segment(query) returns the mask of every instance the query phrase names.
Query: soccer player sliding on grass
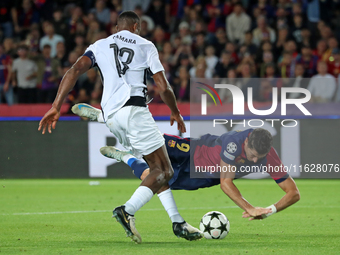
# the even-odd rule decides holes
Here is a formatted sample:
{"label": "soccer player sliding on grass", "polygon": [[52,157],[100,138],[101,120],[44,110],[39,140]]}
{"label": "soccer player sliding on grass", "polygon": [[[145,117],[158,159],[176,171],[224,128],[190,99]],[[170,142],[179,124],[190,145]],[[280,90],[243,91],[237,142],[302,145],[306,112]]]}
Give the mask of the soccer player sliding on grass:
{"label": "soccer player sliding on grass", "polygon": [[[190,138],[182,138],[164,134],[166,148],[174,171],[174,175],[168,183],[169,187],[174,190],[195,190],[201,188],[209,187],[220,184],[221,188],[238,206],[244,210],[243,217],[251,220],[258,219],[263,219],[277,212],[282,210],[295,203],[301,198],[297,187],[294,181],[288,174],[283,167],[281,161],[272,145],[272,135],[266,130],[259,128],[254,130],[250,129],[240,132],[232,131],[219,136],[207,134],[198,139]],[[269,174],[286,194],[276,203],[266,208],[254,207],[243,197],[233,182],[234,180],[242,177],[250,173],[252,168],[258,171],[263,171],[262,165],[266,167]],[[134,174],[142,180],[149,174],[149,168],[145,161],[137,159],[129,152],[122,151],[110,146],[101,147],[101,152],[104,156],[125,162],[132,168]],[[78,108],[84,104],[74,105],[72,109],[75,114],[84,117],[89,117],[93,120],[100,122],[101,111],[91,106]],[[219,173],[202,172],[200,178],[190,178],[190,166],[192,167],[191,171],[206,169],[210,166],[215,166],[218,165],[230,170]]]}
{"label": "soccer player sliding on grass", "polygon": [[[168,152],[174,171],[174,176],[168,183],[169,187],[174,190],[192,190],[209,187],[220,184],[221,189],[244,211],[242,217],[252,220],[257,219],[263,219],[277,212],[282,210],[295,203],[301,198],[297,187],[294,181],[283,168],[281,161],[272,145],[272,136],[266,129],[249,129],[241,132],[233,131],[226,133],[221,136],[215,136],[207,134],[198,139],[182,138],[164,134]],[[250,173],[253,166],[253,171],[261,171],[262,166],[266,166],[269,174],[286,194],[276,203],[266,208],[254,207],[243,197],[233,181]],[[111,146],[106,146],[101,148],[101,152],[104,156],[125,162],[132,168],[134,174],[142,180],[149,174],[148,165],[143,161],[137,159],[128,152],[121,151]],[[207,170],[211,166],[218,164],[227,171],[219,173],[209,173],[208,171],[200,173],[203,178],[190,178],[190,167],[190,163],[196,167],[192,171],[196,171],[196,169]],[[192,157],[190,160],[190,153]]]}

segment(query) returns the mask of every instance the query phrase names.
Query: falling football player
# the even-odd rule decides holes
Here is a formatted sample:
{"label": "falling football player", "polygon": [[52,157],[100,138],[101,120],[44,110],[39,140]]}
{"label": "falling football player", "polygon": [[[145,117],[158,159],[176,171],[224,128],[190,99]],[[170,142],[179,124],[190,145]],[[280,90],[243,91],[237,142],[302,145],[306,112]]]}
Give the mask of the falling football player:
{"label": "falling football player", "polygon": [[[264,219],[273,214],[283,210],[300,200],[300,193],[292,177],[288,174],[275,150],[272,146],[272,136],[267,130],[260,128],[255,129],[249,129],[240,132],[236,131],[227,132],[220,136],[207,134],[198,139],[194,138],[185,138],[164,134],[166,147],[174,172],[173,176],[168,183],[171,190],[195,190],[214,186],[219,184],[224,193],[228,195],[240,208],[244,210],[243,217],[252,220]],[[254,172],[260,172],[265,170],[286,194],[277,202],[265,208],[255,207],[248,202],[234,184],[234,180],[242,177]],[[105,146],[100,149],[101,153],[107,157],[122,161],[127,164],[132,168],[134,175],[142,180],[149,174],[149,168],[146,162],[135,157],[128,151],[122,151],[110,146]],[[97,121],[102,111],[91,106],[79,109],[79,105],[74,105],[72,109],[75,114],[84,117],[91,117],[92,120]],[[200,169],[203,178],[190,178],[190,171],[196,171]],[[228,171],[212,172],[206,170],[216,165],[223,169],[228,169]]]}

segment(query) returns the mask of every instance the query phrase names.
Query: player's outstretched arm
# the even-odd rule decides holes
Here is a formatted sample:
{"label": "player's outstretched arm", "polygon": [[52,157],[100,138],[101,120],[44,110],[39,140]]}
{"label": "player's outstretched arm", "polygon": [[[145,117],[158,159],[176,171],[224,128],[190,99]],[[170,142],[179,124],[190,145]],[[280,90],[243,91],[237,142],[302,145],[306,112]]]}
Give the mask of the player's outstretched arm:
{"label": "player's outstretched arm", "polygon": [[178,124],[178,130],[185,134],[186,130],[185,124],[177,106],[176,99],[172,89],[170,85],[165,76],[164,71],[160,71],[153,75],[153,80],[154,78],[155,83],[160,90],[160,95],[165,104],[169,107],[171,111],[170,121],[171,127],[173,124],[175,120]]}
{"label": "player's outstretched arm", "polygon": [[55,99],[50,110],[46,113],[40,122],[38,130],[41,131],[42,129],[42,134],[45,134],[46,128],[48,128],[48,132],[51,133],[51,128],[55,129],[56,124],[60,116],[60,110],[63,103],[67,95],[74,86],[79,76],[87,71],[92,65],[90,58],[86,56],[81,56],[77,61],[66,73],[63,78],[61,82]]}
{"label": "player's outstretched arm", "polygon": [[265,215],[261,215],[254,217],[253,217],[248,213],[246,211],[242,213],[244,218],[252,217],[250,220],[254,220],[263,219],[277,212],[281,211],[300,200],[300,194],[298,189],[294,181],[290,176],[289,178],[288,178],[284,181],[277,184],[280,186],[282,190],[286,192],[286,194],[275,204],[269,207],[273,207],[274,211],[274,212],[272,210],[272,213]]}
{"label": "player's outstretched arm", "polygon": [[233,200],[235,204],[236,204],[250,215],[254,217],[260,215],[265,214],[271,212],[271,209],[266,208],[254,207],[243,197],[238,189],[233,182],[235,176],[235,172],[232,171],[232,167],[228,164],[221,160],[220,164],[221,168],[222,169],[226,169],[229,171],[221,171],[220,180],[220,186],[223,191],[229,198]]}
{"label": "player's outstretched arm", "polygon": [[300,193],[293,178],[290,177],[278,184],[282,190],[286,193],[275,205],[277,212],[281,211],[299,201],[300,199]]}

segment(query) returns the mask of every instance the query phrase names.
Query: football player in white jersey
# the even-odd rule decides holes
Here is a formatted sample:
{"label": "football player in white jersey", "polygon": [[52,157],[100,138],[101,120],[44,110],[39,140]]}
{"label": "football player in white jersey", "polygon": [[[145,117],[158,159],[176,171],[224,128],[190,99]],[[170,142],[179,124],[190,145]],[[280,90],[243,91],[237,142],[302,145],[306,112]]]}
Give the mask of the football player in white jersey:
{"label": "football player in white jersey", "polygon": [[[139,36],[140,26],[140,19],[137,14],[131,11],[125,11],[119,17],[117,23],[117,33],[92,44],[63,77],[57,94],[51,108],[40,121],[38,130],[44,134],[47,128],[49,134],[55,128],[60,115],[60,110],[63,102],[69,92],[74,86],[79,76],[92,67],[97,66],[101,74],[104,89],[101,103],[102,113],[98,118],[102,120],[123,146],[132,151],[135,156],[144,157],[150,168],[150,174],[145,178],[132,196],[125,204],[114,209],[113,215],[123,227],[129,237],[137,243],[141,243],[141,237],[135,227],[135,221],[134,214],[157,193],[162,203],[173,223],[173,230],[176,236],[191,240],[202,239],[202,233],[185,222],[179,213],[170,189],[165,186],[174,174],[164,143],[164,139],[157,126],[146,104],[146,85],[144,79],[145,72],[148,68],[153,74],[153,78],[160,91],[161,98],[171,110],[170,122],[172,126],[175,120],[178,124],[178,129],[182,132],[186,131],[185,125],[177,107],[175,96],[164,74],[164,69],[160,62],[157,50],[153,43]],[[85,104],[78,107],[87,107]]]}

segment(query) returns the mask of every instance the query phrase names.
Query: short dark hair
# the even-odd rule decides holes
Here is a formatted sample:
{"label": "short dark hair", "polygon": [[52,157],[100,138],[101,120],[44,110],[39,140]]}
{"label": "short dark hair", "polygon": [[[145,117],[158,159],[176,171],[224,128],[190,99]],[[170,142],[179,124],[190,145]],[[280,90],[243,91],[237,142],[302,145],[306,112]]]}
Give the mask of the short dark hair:
{"label": "short dark hair", "polygon": [[19,44],[18,50],[24,50],[29,51],[29,47],[26,45],[25,44],[21,44],[20,46]]}
{"label": "short dark hair", "polygon": [[143,10],[141,5],[136,5],[135,8],[135,10]]}
{"label": "short dark hair", "polygon": [[196,36],[201,35],[204,37],[206,36],[206,33],[202,31],[200,33],[199,31],[196,35]]}
{"label": "short dark hair", "polygon": [[228,50],[223,50],[221,54],[221,55],[226,54],[227,55],[231,55],[231,52],[227,51]]}
{"label": "short dark hair", "polygon": [[140,18],[135,12],[131,11],[124,11],[119,15],[117,23],[123,23],[123,22],[127,24],[128,25],[132,25],[136,23],[140,24]]}
{"label": "short dark hair", "polygon": [[51,45],[49,44],[45,44],[43,47],[43,49],[47,48],[51,49]]}
{"label": "short dark hair", "polygon": [[271,67],[272,68],[275,70],[276,69],[276,65],[273,63],[267,63],[265,66],[265,68]]}
{"label": "short dark hair", "polygon": [[300,63],[296,63],[295,65],[295,69],[297,66],[301,66],[304,70],[305,69],[304,66],[304,64]]}
{"label": "short dark hair", "polygon": [[269,131],[266,130],[262,128],[257,128],[252,131],[248,138],[248,147],[251,149],[255,149],[256,152],[261,155],[267,154],[270,150],[272,146],[273,139],[272,136]]}
{"label": "short dark hair", "polygon": [[238,3],[235,3],[233,7],[240,6],[242,8],[243,8],[243,4],[240,2],[236,2]]}
{"label": "short dark hair", "polygon": [[55,9],[54,9],[53,13],[54,11],[54,13],[59,12],[63,13],[63,9],[59,7]]}

